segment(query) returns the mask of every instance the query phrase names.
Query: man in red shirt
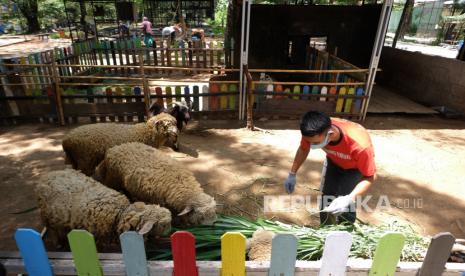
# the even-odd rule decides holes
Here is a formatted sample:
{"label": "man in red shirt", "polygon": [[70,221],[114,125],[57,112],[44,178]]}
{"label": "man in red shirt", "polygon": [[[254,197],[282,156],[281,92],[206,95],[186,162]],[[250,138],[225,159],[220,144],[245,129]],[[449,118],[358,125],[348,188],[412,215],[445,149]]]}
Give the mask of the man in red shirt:
{"label": "man in red shirt", "polygon": [[285,188],[288,193],[293,193],[296,182],[296,173],[307,157],[311,149],[322,149],[326,152],[327,156],[323,169],[320,190],[322,194],[320,209],[320,224],[329,224],[329,214],[336,215],[338,224],[345,221],[353,223],[356,219],[355,204],[357,197],[363,195],[370,187],[376,178],[376,169],[374,159],[374,150],[368,132],[361,125],[342,119],[332,118],[321,112],[311,111],[306,113],[302,119],[300,127],[302,135],[301,143],[298,149],[290,172],[285,184]]}

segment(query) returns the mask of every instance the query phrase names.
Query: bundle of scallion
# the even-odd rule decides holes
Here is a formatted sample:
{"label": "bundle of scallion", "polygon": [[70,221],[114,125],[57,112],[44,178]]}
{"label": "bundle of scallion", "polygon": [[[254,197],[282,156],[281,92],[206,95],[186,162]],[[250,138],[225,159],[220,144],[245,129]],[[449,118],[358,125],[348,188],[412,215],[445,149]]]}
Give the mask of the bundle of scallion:
{"label": "bundle of scallion", "polygon": [[[298,247],[297,258],[300,260],[317,260],[321,257],[326,236],[332,231],[345,231],[350,232],[353,236],[353,241],[350,256],[354,258],[372,258],[378,242],[381,236],[388,231],[395,231],[403,233],[406,237],[406,239],[401,258],[402,261],[417,261],[421,260],[425,253],[429,242],[426,238],[419,235],[408,225],[404,225],[397,223],[385,224],[378,226],[364,224],[342,225],[329,225],[314,229],[260,218],[255,221],[251,221],[241,217],[235,216],[231,216],[219,215],[217,221],[212,225],[208,226],[204,225],[185,229],[173,229],[174,232],[180,230],[192,232],[196,239],[196,248],[197,260],[219,260],[221,255],[220,251],[221,247],[221,236],[227,232],[240,232],[249,239],[257,229],[263,229],[279,233],[290,233],[295,235],[298,239]],[[172,258],[170,248],[159,248],[154,250],[149,250],[149,256],[152,259],[163,260],[168,260]]]}

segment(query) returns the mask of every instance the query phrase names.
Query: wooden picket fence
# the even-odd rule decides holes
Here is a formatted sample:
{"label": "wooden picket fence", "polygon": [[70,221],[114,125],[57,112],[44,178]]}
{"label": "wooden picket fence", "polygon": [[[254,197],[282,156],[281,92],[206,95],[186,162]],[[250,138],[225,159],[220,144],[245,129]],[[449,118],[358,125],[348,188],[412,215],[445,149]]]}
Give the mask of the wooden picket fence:
{"label": "wooden picket fence", "polygon": [[[69,123],[84,118],[93,122],[117,121],[121,122],[144,121],[149,115],[148,108],[154,100],[168,107],[174,100],[183,99],[193,104],[193,118],[232,119],[238,117],[239,103],[239,80],[230,79],[203,81],[183,81],[167,85],[165,81],[159,81],[159,77],[176,73],[185,74],[207,73],[211,75],[219,75],[238,72],[240,70],[226,68],[232,61],[233,51],[221,45],[182,45],[175,43],[173,48],[147,48],[142,46],[140,39],[105,41],[94,40],[76,43],[69,47],[32,54],[26,57],[0,61],[0,123],[9,125],[24,121]],[[247,111],[257,117],[299,117],[308,110],[321,110],[332,116],[344,117],[355,120],[360,120],[366,112],[369,96],[365,94],[365,81],[367,70],[358,68],[329,54],[309,49],[308,70],[246,69],[245,74],[256,73],[294,74],[302,76],[310,81],[291,82],[287,81],[259,81],[248,76],[248,93],[254,96],[247,103],[254,106]]]}
{"label": "wooden picket fence", "polygon": [[47,252],[39,233],[32,229],[19,228],[14,235],[19,252],[0,252],[0,262],[9,273],[26,273],[31,276],[72,275],[89,275],[93,276],[104,275],[171,275],[180,276],[219,275],[228,276],[259,275],[280,276],[303,275],[335,276],[350,275],[414,275],[421,276],[432,275],[457,275],[465,273],[465,264],[446,263],[455,239],[450,233],[441,233],[433,237],[423,263],[407,263],[399,262],[406,237],[398,232],[386,232],[378,243],[373,260],[350,260],[349,254],[352,243],[352,237],[350,233],[342,231],[331,232],[326,238],[321,260],[314,262],[296,261],[297,251],[297,238],[291,234],[277,234],[272,241],[271,258],[270,262],[246,262],[246,238],[241,233],[227,232],[221,238],[221,261],[196,261],[195,237],[191,233],[184,231],[176,232],[170,236],[173,261],[147,261],[143,237],[135,232],[124,232],[120,237],[122,254],[98,254],[93,236],[85,230],[74,230],[67,234],[71,253]]}
{"label": "wooden picket fence", "polygon": [[[272,114],[277,115],[293,115],[300,116],[310,109],[323,111],[333,116],[344,117],[356,120],[360,120],[366,111],[368,96],[365,92],[366,78],[368,73],[368,69],[362,69],[326,52],[323,52],[309,46],[307,50],[306,70],[256,69],[250,69],[249,72],[259,73],[272,73],[277,76],[284,74],[291,74],[298,75],[308,80],[304,81],[251,81],[251,93],[255,95],[252,100],[256,107],[255,114],[268,116]],[[298,102],[292,100],[299,100]]]}

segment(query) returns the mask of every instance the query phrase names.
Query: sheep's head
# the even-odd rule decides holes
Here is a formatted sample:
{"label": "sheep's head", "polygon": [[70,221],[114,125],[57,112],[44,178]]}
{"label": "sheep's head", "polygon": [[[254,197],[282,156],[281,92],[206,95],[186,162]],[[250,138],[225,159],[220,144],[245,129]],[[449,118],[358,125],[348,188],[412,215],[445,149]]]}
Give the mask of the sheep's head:
{"label": "sheep's head", "polygon": [[179,213],[173,218],[175,224],[190,226],[199,225],[205,225],[212,224],[216,219],[216,203],[214,198],[204,193],[200,193],[195,195],[190,201],[189,199],[188,205]]}
{"label": "sheep's head", "polygon": [[177,122],[177,126],[180,131],[186,126],[190,119],[190,115],[189,112],[191,108],[191,105],[185,101],[181,101],[179,102],[174,102],[172,108],[167,109],[162,105],[161,105],[157,102],[155,102],[151,105],[149,109],[153,117],[154,116],[155,116],[162,113],[167,113],[171,115],[175,118]]}
{"label": "sheep's head", "polygon": [[178,139],[179,131],[177,127],[177,123],[175,117],[165,113],[161,113],[148,120],[147,124],[151,130],[152,140],[154,144],[153,146],[157,147],[162,145],[166,145],[171,147],[177,151],[178,145]]}
{"label": "sheep's head", "polygon": [[178,130],[182,130],[184,126],[186,126],[190,119],[190,115],[189,112],[190,108],[191,108],[189,104],[184,101],[180,101],[182,102],[176,102],[174,103],[174,107],[170,110],[169,114],[176,118]]}
{"label": "sheep's head", "polygon": [[147,234],[151,236],[155,236],[168,234],[171,228],[171,214],[169,210],[158,205],[147,205],[142,202],[135,202],[127,207],[122,215],[118,224],[118,233],[122,233],[128,231],[136,231],[140,234],[143,235]]}

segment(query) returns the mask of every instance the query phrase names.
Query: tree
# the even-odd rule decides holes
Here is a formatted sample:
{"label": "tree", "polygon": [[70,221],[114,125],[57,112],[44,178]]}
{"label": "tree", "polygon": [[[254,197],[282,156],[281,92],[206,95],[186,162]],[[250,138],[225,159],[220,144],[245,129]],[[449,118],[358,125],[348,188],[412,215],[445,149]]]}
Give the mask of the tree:
{"label": "tree", "polygon": [[36,0],[15,0],[12,2],[16,3],[22,15],[23,15],[27,22],[27,32],[30,33],[36,32],[40,31],[40,24],[38,18],[38,1]]}
{"label": "tree", "polygon": [[412,15],[414,4],[414,0],[406,0],[406,1],[400,20],[398,27],[393,40],[392,47],[395,48],[398,40],[400,38],[402,39],[409,28],[409,27],[411,23]]}

